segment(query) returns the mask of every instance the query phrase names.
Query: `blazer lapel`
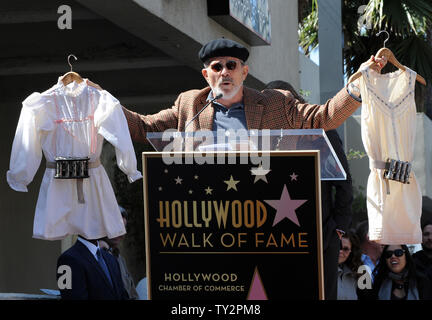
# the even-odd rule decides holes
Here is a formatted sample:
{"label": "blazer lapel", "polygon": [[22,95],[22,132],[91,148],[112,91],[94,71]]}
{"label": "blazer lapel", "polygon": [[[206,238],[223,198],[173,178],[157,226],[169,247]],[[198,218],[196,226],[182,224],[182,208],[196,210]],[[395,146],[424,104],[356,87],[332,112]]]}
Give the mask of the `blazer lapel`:
{"label": "blazer lapel", "polygon": [[262,129],[261,127],[262,115],[264,110],[264,106],[261,102],[261,97],[258,91],[245,87],[244,88],[243,97],[247,126],[248,130],[257,129]]}
{"label": "blazer lapel", "polygon": [[[212,131],[213,129],[214,115],[215,111],[214,110],[213,103],[212,103],[203,110],[198,117],[199,123],[199,128],[196,128],[196,130],[208,130]],[[211,90],[204,90],[202,95],[200,97],[199,101],[197,105],[196,112],[197,113],[204,107],[207,102],[207,98],[210,91]]]}
{"label": "blazer lapel", "polygon": [[[114,293],[114,289],[99,264],[96,260],[96,259],[88,249],[81,242],[77,241],[77,244],[79,247],[81,255],[91,264],[92,264],[104,280],[107,286],[111,288]],[[115,281],[112,278],[113,282]]]}

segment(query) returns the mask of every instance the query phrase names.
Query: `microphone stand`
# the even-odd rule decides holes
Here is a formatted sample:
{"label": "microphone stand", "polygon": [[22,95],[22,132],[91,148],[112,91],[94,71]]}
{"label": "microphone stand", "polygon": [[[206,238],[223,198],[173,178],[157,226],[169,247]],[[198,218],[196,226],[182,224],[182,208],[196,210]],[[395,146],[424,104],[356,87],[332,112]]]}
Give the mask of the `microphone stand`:
{"label": "microphone stand", "polygon": [[212,103],[216,100],[217,100],[223,97],[223,94],[221,93],[217,95],[206,104],[185,126],[184,132],[185,131],[186,133],[186,128],[195,120],[198,115]]}
{"label": "microphone stand", "polygon": [[187,123],[184,128],[185,136],[182,140],[182,151],[183,151],[185,140],[186,134],[186,130],[189,125],[198,117],[198,115],[212,103],[216,100],[217,100],[223,97],[223,95],[224,94],[220,93],[213,98],[207,103],[204,106],[197,114],[193,116],[193,118],[189,121]]}

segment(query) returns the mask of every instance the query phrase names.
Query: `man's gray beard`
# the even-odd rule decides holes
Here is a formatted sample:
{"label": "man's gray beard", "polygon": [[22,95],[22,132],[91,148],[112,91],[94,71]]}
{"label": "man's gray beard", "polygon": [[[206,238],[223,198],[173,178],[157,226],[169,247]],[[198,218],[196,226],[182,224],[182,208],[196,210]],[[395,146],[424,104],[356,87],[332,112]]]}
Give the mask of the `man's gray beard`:
{"label": "man's gray beard", "polygon": [[234,88],[229,94],[225,93],[219,88],[218,87],[214,88],[211,87],[213,93],[213,97],[217,96],[219,94],[223,94],[223,95],[222,99],[227,100],[229,100],[233,98],[239,91],[242,86],[243,85],[238,85],[240,86],[234,87]]}

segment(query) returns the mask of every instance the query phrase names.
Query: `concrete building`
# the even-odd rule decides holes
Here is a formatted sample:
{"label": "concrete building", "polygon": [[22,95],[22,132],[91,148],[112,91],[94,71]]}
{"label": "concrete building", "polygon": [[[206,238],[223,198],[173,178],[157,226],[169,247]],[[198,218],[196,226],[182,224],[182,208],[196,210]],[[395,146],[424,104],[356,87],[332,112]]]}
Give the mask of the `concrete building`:
{"label": "concrete building", "polygon": [[[271,45],[255,45],[247,36],[228,24],[223,25],[207,15],[207,0],[111,0],[48,0],[36,2],[29,0],[3,0],[0,4],[0,26],[2,33],[0,56],[0,102],[3,112],[1,119],[1,147],[6,152],[0,163],[4,177],[0,182],[1,197],[0,208],[0,292],[12,292],[38,294],[40,288],[56,289],[56,261],[61,252],[71,245],[71,239],[60,241],[45,241],[33,239],[32,234],[34,211],[40,184],[45,165],[42,164],[26,194],[13,191],[6,183],[5,174],[9,166],[10,151],[23,100],[34,91],[43,92],[56,83],[58,77],[69,71],[67,56],[72,53],[79,59],[73,63],[73,70],[99,84],[120,100],[122,104],[133,110],[143,113],[152,113],[170,106],[180,92],[194,88],[203,88],[206,84],[200,73],[202,66],[196,55],[202,45],[210,40],[224,36],[242,43],[250,49],[248,86],[260,89],[269,81],[277,79],[288,81],[297,89],[300,85],[299,74],[297,1],[275,0],[268,1],[271,20]],[[145,275],[145,258],[143,249],[142,182],[129,186],[115,168],[111,149],[107,145],[103,161],[112,181],[120,203],[131,210],[128,236],[123,245],[129,268],[136,282]],[[138,157],[146,147],[136,146]],[[132,206],[141,195],[140,206]]]}

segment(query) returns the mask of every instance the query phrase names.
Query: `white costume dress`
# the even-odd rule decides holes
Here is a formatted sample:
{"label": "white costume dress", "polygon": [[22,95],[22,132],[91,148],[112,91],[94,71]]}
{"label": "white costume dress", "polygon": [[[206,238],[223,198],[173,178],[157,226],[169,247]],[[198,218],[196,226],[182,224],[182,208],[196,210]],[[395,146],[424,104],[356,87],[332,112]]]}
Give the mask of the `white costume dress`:
{"label": "white costume dress", "polygon": [[[47,162],[54,162],[56,157],[90,157],[89,164],[99,160],[104,138],[115,147],[118,167],[128,176],[129,183],[143,177],[137,169],[137,163],[126,120],[118,100],[105,90],[99,90],[87,85],[85,81],[78,84],[74,82],[65,87],[59,78],[58,83],[44,93],[33,93],[24,100],[12,148],[10,163],[10,169],[7,173],[7,180],[11,188],[17,191],[27,192],[27,185],[32,181],[41,161],[43,153]],[[100,165],[94,168],[89,168],[89,178],[83,179],[82,189],[85,203],[78,203],[77,179],[54,179],[55,169],[47,168],[44,174],[35,211],[33,237],[48,240],[59,240],[75,233],[89,239],[95,239],[107,236],[111,238],[125,234],[125,228],[111,184],[103,166]]]}
{"label": "white costume dress", "polygon": [[360,80],[360,87],[362,99],[361,126],[362,140],[370,162],[370,173],[367,186],[367,206],[369,225],[369,238],[383,244],[413,244],[422,242],[422,234],[420,224],[422,208],[422,197],[421,190],[412,169],[408,184],[382,178],[385,170],[376,163],[384,162],[389,158],[397,160],[413,162],[416,125],[416,109],[414,95],[416,73],[408,68],[404,71],[400,70],[387,74],[380,74],[369,68],[363,68]]}

